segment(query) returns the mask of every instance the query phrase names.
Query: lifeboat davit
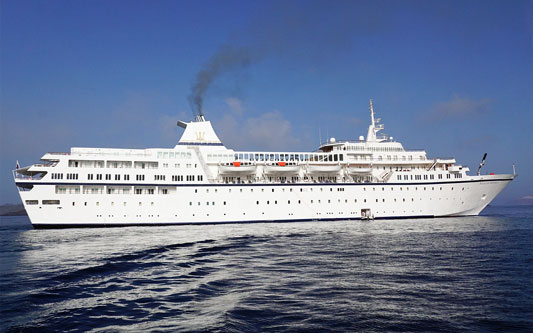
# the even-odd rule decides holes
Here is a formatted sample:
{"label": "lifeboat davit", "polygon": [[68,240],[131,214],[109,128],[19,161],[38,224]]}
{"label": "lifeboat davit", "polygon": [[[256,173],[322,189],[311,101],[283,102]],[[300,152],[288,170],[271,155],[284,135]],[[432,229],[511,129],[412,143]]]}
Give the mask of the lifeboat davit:
{"label": "lifeboat davit", "polygon": [[265,165],[264,168],[264,173],[269,174],[294,174],[299,173],[300,169],[300,165],[289,165],[288,166],[286,162],[278,162],[277,164],[269,165]]}
{"label": "lifeboat davit", "polygon": [[326,173],[330,174],[339,173],[341,169],[341,165],[308,165],[307,168],[307,172],[313,174],[322,173]]}
{"label": "lifeboat davit", "polygon": [[236,161],[229,164],[219,166],[219,170],[220,174],[252,174],[256,172],[257,166],[255,165],[249,164],[245,164]]}

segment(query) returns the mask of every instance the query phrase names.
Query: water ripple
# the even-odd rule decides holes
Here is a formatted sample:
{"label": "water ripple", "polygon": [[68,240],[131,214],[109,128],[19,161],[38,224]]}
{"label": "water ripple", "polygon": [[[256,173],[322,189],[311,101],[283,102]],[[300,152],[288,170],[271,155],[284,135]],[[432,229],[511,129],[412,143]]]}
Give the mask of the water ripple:
{"label": "water ripple", "polygon": [[3,226],[0,256],[4,266],[0,274],[0,331],[103,331],[128,330],[233,332],[238,331],[426,331],[450,332],[465,331],[528,331],[533,327],[533,268],[533,219],[522,210],[519,217],[506,215],[471,218],[356,222],[272,224],[141,228],[37,231],[27,228]]}

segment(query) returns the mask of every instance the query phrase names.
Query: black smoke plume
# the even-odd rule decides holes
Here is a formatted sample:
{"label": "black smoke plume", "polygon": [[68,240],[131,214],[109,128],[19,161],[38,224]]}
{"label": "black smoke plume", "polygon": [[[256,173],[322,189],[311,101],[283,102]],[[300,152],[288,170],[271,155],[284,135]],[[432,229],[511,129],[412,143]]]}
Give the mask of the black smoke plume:
{"label": "black smoke plume", "polygon": [[189,101],[196,115],[203,116],[203,103],[204,97],[207,91],[214,79],[227,72],[237,69],[246,67],[255,61],[251,51],[248,47],[240,47],[226,44],[220,47],[214,55],[210,59],[201,71],[196,75],[196,79],[189,97]]}
{"label": "black smoke plume", "polygon": [[203,117],[203,105],[205,96],[214,80],[225,74],[247,67],[269,57],[274,56],[298,67],[316,67],[323,63],[331,63],[339,55],[346,53],[354,47],[358,36],[370,34],[380,29],[385,16],[384,11],[389,7],[377,0],[366,2],[346,0],[326,1],[328,0],[282,1],[272,0],[252,17],[247,28],[233,36],[215,52],[197,74],[191,90],[189,101],[194,114]]}

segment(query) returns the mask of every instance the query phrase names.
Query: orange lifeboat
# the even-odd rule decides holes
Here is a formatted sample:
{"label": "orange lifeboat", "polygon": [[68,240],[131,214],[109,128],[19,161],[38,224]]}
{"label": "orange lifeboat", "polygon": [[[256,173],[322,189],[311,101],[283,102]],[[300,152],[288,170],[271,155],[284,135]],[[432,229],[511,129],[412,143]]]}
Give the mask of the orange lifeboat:
{"label": "orange lifeboat", "polygon": [[286,166],[286,162],[278,162],[278,164],[277,162],[278,166]]}
{"label": "orange lifeboat", "polygon": [[240,167],[241,163],[242,162],[235,162],[237,161],[233,162],[233,166],[236,167]]}

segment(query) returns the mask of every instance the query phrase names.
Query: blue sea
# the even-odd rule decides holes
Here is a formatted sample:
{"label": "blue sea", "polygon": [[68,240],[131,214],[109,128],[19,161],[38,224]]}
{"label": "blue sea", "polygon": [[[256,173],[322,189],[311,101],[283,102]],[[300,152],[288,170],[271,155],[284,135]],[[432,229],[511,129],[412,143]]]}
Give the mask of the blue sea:
{"label": "blue sea", "polygon": [[165,331],[255,332],[276,331],[421,331],[444,332],[473,331],[533,331],[533,207],[495,207],[489,207],[478,217],[390,220],[247,224],[89,229],[33,230],[27,217],[2,217],[0,223],[0,331]]}

